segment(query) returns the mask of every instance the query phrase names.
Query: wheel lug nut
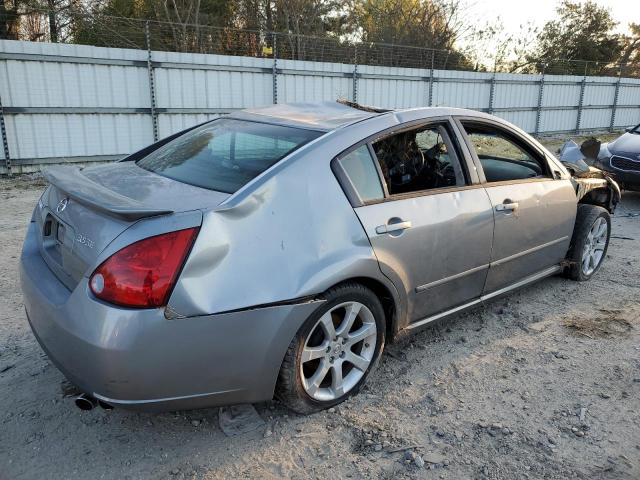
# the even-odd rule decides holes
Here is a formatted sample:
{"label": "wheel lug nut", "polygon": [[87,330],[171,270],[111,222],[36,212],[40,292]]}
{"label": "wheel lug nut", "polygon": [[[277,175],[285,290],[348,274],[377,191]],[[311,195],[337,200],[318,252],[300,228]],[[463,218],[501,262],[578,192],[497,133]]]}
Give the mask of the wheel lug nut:
{"label": "wheel lug nut", "polygon": [[366,349],[367,348],[370,346],[369,343],[365,343],[364,345]]}
{"label": "wheel lug nut", "polygon": [[326,351],[328,354],[331,350],[331,348],[329,345],[326,349]]}
{"label": "wheel lug nut", "polygon": [[348,339],[344,338],[342,340],[342,344],[346,344],[347,340]]}
{"label": "wheel lug nut", "polygon": [[345,357],[345,353],[343,350],[340,354],[340,358],[344,358]]}
{"label": "wheel lug nut", "polygon": [[330,363],[333,363],[335,359],[333,358],[335,357],[330,357]]}

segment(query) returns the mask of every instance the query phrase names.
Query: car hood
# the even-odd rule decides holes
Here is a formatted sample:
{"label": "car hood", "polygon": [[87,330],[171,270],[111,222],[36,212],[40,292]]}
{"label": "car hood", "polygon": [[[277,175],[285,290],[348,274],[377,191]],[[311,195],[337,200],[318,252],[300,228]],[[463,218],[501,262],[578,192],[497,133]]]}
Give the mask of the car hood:
{"label": "car hood", "polygon": [[625,133],[612,142],[608,143],[608,148],[611,153],[619,155],[625,154],[633,159],[637,159],[638,155],[640,155],[640,134],[629,133]]}
{"label": "car hood", "polygon": [[610,175],[605,171],[590,165],[586,162],[592,163],[596,160],[602,144],[595,137],[584,142],[579,146],[575,142],[570,140],[565,143],[560,151],[559,158],[572,175],[571,180],[575,187],[577,196],[579,201],[591,191],[597,189],[605,188],[611,191],[608,210],[612,213],[619,201],[621,194],[620,187]]}
{"label": "car hood", "polygon": [[587,157],[578,144],[571,140],[568,140],[562,147],[559,153],[559,159],[570,171],[574,175],[581,172],[588,172],[590,168],[586,161],[585,161]]}

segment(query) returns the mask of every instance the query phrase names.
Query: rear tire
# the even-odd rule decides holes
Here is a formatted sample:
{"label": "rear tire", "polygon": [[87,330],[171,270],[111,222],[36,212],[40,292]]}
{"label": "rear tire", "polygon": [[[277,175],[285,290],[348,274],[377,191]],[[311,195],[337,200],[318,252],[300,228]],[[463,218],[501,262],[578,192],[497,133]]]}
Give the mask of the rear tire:
{"label": "rear tire", "polygon": [[330,289],[322,297],[325,301],[307,319],[290,344],[282,364],[276,388],[276,397],[292,410],[301,414],[308,414],[328,408],[339,403],[358,392],[377,363],[384,347],[386,324],[382,304],[373,292],[358,283],[346,283]]}
{"label": "rear tire", "polygon": [[611,232],[611,221],[609,213],[602,207],[586,204],[579,204],[576,219],[573,235],[567,257],[569,264],[565,271],[567,277],[576,281],[588,281],[600,268],[606,256]]}

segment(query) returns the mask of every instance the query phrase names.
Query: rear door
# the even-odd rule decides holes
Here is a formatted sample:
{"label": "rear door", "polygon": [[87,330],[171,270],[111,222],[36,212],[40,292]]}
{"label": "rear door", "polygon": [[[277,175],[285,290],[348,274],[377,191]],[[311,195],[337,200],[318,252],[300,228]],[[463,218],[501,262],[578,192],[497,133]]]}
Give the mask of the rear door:
{"label": "rear door", "polygon": [[576,215],[576,195],[570,180],[558,178],[560,172],[554,172],[544,153],[516,131],[496,122],[474,119],[460,119],[463,133],[491,202],[495,219],[494,237],[490,268],[483,294],[489,294],[559,263],[564,259],[569,246]]}
{"label": "rear door", "polygon": [[483,288],[489,263],[493,230],[492,207],[485,192],[460,159],[459,149],[452,140],[450,123],[445,119],[390,132],[353,148],[338,158],[334,164],[367,234],[384,273],[407,294],[410,321],[417,321],[444,311],[479,297]]}

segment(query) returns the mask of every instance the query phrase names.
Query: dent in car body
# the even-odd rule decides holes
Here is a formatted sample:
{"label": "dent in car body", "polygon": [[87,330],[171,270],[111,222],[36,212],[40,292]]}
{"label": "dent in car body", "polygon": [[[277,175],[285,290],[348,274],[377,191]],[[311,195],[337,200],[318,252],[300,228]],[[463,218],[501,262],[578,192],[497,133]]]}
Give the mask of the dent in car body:
{"label": "dent in car body", "polygon": [[398,123],[392,116],[383,116],[352,125],[346,130],[337,129],[314,141],[283,160],[217,207],[205,212],[200,233],[169,302],[171,309],[182,316],[209,314],[315,295],[345,280],[362,277],[371,279],[383,285],[393,295],[398,311],[398,318],[402,318],[407,304],[399,296],[393,283],[381,271],[366,234],[328,164],[331,159],[353,144],[355,138],[362,138]]}
{"label": "dent in car body", "polygon": [[161,309],[121,309],[96,301],[87,295],[88,287],[86,278],[71,292],[59,282],[38,254],[36,226],[34,221],[29,227],[20,265],[20,274],[27,316],[38,341],[56,366],[78,387],[112,405],[157,411],[259,401],[271,398],[281,363],[290,342],[300,325],[320,304],[317,300],[288,305],[273,306],[247,311],[198,316],[185,319],[167,320]]}
{"label": "dent in car body", "polygon": [[[384,287],[396,307],[392,331],[401,331],[409,323],[408,294],[421,285],[427,290],[441,286],[438,280],[412,285],[405,270],[392,268],[391,261],[377,255],[356,211],[346,197],[329,165],[332,159],[361,140],[413,121],[419,122],[458,115],[502,121],[481,113],[447,108],[420,109],[365,115],[355,112],[345,122],[330,114],[296,115],[273,106],[270,115],[267,110],[235,113],[232,117],[275,122],[327,131],[324,135],[302,147],[229,196],[175,182],[172,199],[164,190],[136,191],[134,184],[114,181],[119,173],[130,171],[144,176],[133,162],[86,170],[83,174],[109,184],[111,189],[146,205],[157,200],[156,208],[176,204],[178,189],[187,195],[178,213],[128,220],[116,218],[119,227],[105,236],[105,232],[85,232],[97,245],[72,287],[66,288],[43,262],[36,242],[41,220],[50,204],[56,206],[64,192],[52,186],[46,204],[36,208],[20,263],[26,308],[36,336],[72,381],[107,402],[146,409],[187,408],[237,402],[251,402],[270,399],[284,354],[295,333],[318,305],[322,292],[348,279],[366,279]],[[197,225],[201,229],[165,309],[137,310],[113,307],[94,298],[87,287],[88,278],[95,267],[118,250],[142,238]],[[459,222],[481,221],[485,250],[489,251],[491,218],[495,208],[486,195],[480,218],[462,214]],[[76,207],[72,200],[61,216],[72,221],[71,214],[93,219],[88,210]],[[480,196],[485,195],[476,171],[469,190]],[[443,267],[432,278],[462,278]],[[559,164],[560,180],[568,184],[569,173]],[[479,267],[505,259],[482,257]],[[449,212],[446,205],[437,204],[442,220]],[[468,207],[467,202],[452,194],[450,199]],[[538,212],[532,218],[540,225],[546,225]],[[477,273],[477,265],[457,265]],[[546,268],[531,278],[552,272]],[[438,249],[447,242],[434,242]]]}

